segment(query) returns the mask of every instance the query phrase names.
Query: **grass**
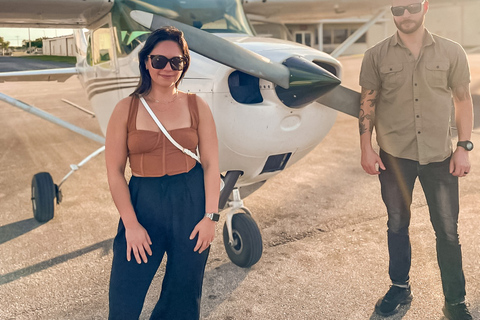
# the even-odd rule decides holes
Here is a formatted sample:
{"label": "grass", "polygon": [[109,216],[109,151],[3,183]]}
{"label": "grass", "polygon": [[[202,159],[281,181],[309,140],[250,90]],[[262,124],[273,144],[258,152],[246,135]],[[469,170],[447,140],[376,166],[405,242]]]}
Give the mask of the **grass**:
{"label": "grass", "polygon": [[30,54],[32,55],[27,55],[17,56],[20,58],[35,59],[45,61],[62,62],[74,64],[76,63],[76,57],[64,56],[58,56],[42,55],[38,55]]}

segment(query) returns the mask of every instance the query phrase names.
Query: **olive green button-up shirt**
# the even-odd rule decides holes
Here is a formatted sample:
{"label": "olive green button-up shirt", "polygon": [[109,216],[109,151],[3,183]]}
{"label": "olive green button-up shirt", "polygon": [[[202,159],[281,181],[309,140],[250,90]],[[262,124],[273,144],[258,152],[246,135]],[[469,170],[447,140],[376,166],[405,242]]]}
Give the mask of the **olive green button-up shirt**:
{"label": "olive green button-up shirt", "polygon": [[386,152],[396,157],[418,161],[422,164],[443,161],[451,155],[452,149],[450,121],[453,105],[451,89],[469,83],[470,77],[468,62],[465,52],[460,45],[450,40],[432,34],[426,30],[421,51],[417,60],[396,34],[384,40],[366,51],[362,64],[360,75],[360,84],[364,89],[377,91],[375,127],[378,145]]}

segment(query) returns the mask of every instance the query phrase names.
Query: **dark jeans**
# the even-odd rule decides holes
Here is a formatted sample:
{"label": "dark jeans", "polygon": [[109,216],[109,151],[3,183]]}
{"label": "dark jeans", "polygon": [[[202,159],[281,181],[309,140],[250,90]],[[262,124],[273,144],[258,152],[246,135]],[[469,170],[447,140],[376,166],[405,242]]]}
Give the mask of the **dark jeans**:
{"label": "dark jeans", "polygon": [[432,163],[425,165],[421,165],[416,161],[394,157],[381,150],[380,155],[386,168],[379,176],[381,187],[382,197],[388,211],[388,244],[390,260],[389,265],[389,274],[393,284],[403,285],[408,284],[411,261],[411,248],[409,236],[409,228],[411,213],[410,208],[412,201],[412,195],[416,178],[420,180],[429,208],[431,222],[435,231],[436,239],[437,260],[440,268],[444,295],[447,303],[458,303],[464,301],[465,293],[465,281],[462,266],[462,258],[457,229],[459,206],[458,178],[449,173],[450,157],[442,162]]}
{"label": "dark jeans", "polygon": [[156,177],[132,177],[129,184],[132,204],[140,223],[148,232],[152,242],[151,248],[154,255],[148,256],[148,262],[138,264],[133,256],[129,263],[126,259],[126,248],[125,229],[121,219],[119,224],[118,231],[113,247],[114,254],[110,281],[109,302],[109,319],[138,319],[140,315],[148,289],[165,253],[167,254],[167,263],[160,297],[153,311],[150,319],[183,319],[188,320],[199,319],[203,277],[209,250],[199,253],[193,251],[198,237],[190,241],[189,237],[195,226],[205,215],[205,197],[203,181],[203,170],[199,164],[189,172],[172,176]]}

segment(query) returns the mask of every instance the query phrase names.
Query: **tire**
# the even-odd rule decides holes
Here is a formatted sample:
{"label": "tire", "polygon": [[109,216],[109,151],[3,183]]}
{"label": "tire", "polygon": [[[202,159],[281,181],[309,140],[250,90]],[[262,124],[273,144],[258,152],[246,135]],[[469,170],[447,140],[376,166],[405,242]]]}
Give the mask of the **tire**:
{"label": "tire", "polygon": [[32,179],[31,189],[32,191],[32,205],[34,218],[39,222],[46,222],[50,220],[54,217],[55,203],[55,186],[52,179],[51,175],[47,172],[41,172],[34,175]]}
{"label": "tire", "polygon": [[232,216],[232,230],[234,242],[232,246],[229,243],[229,239],[227,226],[225,223],[223,230],[223,240],[226,251],[231,261],[238,266],[244,268],[249,268],[259,261],[262,255],[263,245],[261,234],[259,229],[255,221],[250,215],[243,213],[239,213]]}

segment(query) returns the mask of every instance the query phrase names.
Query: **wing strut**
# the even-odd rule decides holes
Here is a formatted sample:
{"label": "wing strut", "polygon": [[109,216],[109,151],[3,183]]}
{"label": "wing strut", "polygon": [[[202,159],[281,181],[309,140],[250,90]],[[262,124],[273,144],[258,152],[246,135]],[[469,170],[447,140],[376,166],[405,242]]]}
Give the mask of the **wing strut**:
{"label": "wing strut", "polygon": [[374,24],[386,14],[390,7],[387,6],[379,11],[376,15],[356,31],[331,53],[331,56],[336,58],[340,56],[340,55],[360,38],[364,33],[368,31],[370,27]]}
{"label": "wing strut", "polygon": [[0,92],[0,101],[3,101],[13,106],[21,109],[37,116],[62,127],[68,129],[81,135],[85,137],[105,145],[105,138],[99,135],[82,128],[76,126],[70,123],[52,115],[38,108],[11,97]]}

